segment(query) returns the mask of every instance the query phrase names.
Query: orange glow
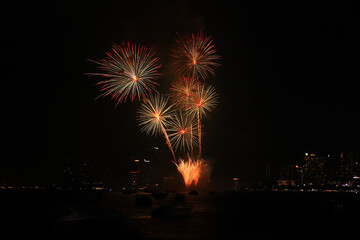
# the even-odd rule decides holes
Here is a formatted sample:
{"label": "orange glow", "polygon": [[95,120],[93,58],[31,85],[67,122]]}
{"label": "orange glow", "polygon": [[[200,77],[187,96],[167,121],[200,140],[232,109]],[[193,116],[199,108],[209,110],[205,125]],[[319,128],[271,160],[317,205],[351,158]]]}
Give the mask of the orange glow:
{"label": "orange glow", "polygon": [[159,121],[160,119],[160,117],[158,113],[157,113],[153,115],[154,117],[155,119],[156,117],[156,121]]}
{"label": "orange glow", "polygon": [[196,65],[197,64],[197,60],[195,59],[193,59],[193,65]]}
{"label": "orange glow", "polygon": [[178,171],[182,174],[186,188],[190,188],[192,181],[196,187],[200,178],[202,173],[206,170],[206,164],[204,164],[204,160],[198,160],[194,161],[189,157],[188,156],[188,161],[182,160],[184,159],[179,159],[179,162],[180,163],[176,164]]}
{"label": "orange glow", "polygon": [[188,132],[188,129],[182,129],[178,132],[181,134],[184,134]]}
{"label": "orange glow", "polygon": [[204,100],[202,99],[201,98],[197,104],[196,102],[196,106],[199,107],[203,105]]}
{"label": "orange glow", "polygon": [[139,79],[134,75],[132,79],[133,79],[134,83],[135,82]]}

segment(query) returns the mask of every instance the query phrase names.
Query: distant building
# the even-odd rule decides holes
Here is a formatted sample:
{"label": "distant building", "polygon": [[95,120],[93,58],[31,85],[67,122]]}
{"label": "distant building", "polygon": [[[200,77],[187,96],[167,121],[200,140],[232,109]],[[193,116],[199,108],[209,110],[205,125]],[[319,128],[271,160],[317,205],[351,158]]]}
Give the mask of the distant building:
{"label": "distant building", "polygon": [[105,166],[106,167],[100,167],[96,168],[97,170],[98,171],[93,170],[93,183],[92,190],[106,190],[111,188],[108,186],[108,182],[106,181],[108,170],[109,169]]}
{"label": "distant building", "polygon": [[71,159],[65,157],[63,160],[63,167],[61,184],[62,188],[67,189],[73,189],[75,186],[75,176],[73,170]]}
{"label": "distant building", "polygon": [[144,158],[141,163],[140,166],[140,181],[142,184],[144,188],[152,188],[154,184],[153,178],[154,178],[152,162],[152,160]]}
{"label": "distant building", "polygon": [[241,188],[239,180],[237,177],[234,177],[232,180],[231,190],[234,191],[239,191]]}
{"label": "distant building", "polygon": [[90,190],[93,186],[93,167],[88,163],[84,161],[85,162],[80,163],[80,169],[79,184],[81,189],[85,189]]}
{"label": "distant building", "polygon": [[269,163],[265,165],[265,181],[266,185],[289,186],[317,186],[340,187],[356,187],[360,188],[360,154],[356,152],[344,153],[345,152],[335,153],[330,153],[325,154],[311,153],[305,153],[303,159],[296,164],[282,164],[272,169],[272,175],[270,178],[270,165]]}
{"label": "distant building", "polygon": [[272,180],[271,175],[271,167],[270,163],[267,163],[265,166],[265,181],[270,181]]}
{"label": "distant building", "polygon": [[344,157],[344,153],[342,152],[341,152],[339,157],[338,160],[339,165],[338,170],[338,178],[339,182],[343,183],[347,183],[351,178],[352,173],[351,172],[351,164],[349,161],[349,159]]}
{"label": "distant building", "polygon": [[[147,149],[144,155],[144,159],[149,160],[148,169],[147,174],[150,175],[148,179],[149,182],[153,184],[157,184],[157,186],[166,184],[164,185],[169,185],[170,180],[168,180],[174,177],[170,174],[170,170],[169,167],[174,167],[172,163],[171,162],[172,158],[169,158],[169,152],[168,150],[156,145],[152,146]],[[163,178],[165,177],[166,179]]]}
{"label": "distant building", "polygon": [[133,190],[138,190],[139,184],[140,166],[139,168],[140,161],[139,159],[135,157],[131,157],[130,160],[130,167],[129,171],[130,177],[130,185]]}
{"label": "distant building", "polygon": [[332,153],[328,153],[324,156],[326,159],[325,169],[326,177],[326,184],[332,186],[338,186],[339,184],[338,173],[339,165],[339,161],[338,154]]}
{"label": "distant building", "polygon": [[324,185],[326,182],[325,166],[326,162],[326,158],[320,156],[313,153],[309,154],[310,153],[305,153],[305,154],[301,167],[297,169],[300,169],[301,183],[301,184],[310,185]]}
{"label": "distant building", "polygon": [[130,176],[130,185],[133,190],[138,190],[149,189],[153,188],[155,184],[154,179],[154,175],[153,171],[152,160],[151,159],[132,157],[130,160],[130,168],[129,172]]}
{"label": "distant building", "polygon": [[353,180],[354,178],[355,177],[360,177],[360,154],[356,152],[351,152],[348,156],[350,164],[351,164],[351,173]]}
{"label": "distant building", "polygon": [[292,180],[288,179],[284,180],[282,179],[277,180],[276,182],[279,187],[283,187],[288,186],[286,187],[292,186],[296,186],[296,180]]}
{"label": "distant building", "polygon": [[167,149],[155,145],[148,148],[144,150],[142,154],[139,154],[130,158],[129,169],[129,187],[135,190],[141,190],[146,189],[148,190],[161,189],[165,190],[172,189],[175,184],[174,173],[173,171],[177,169],[172,162],[172,158]]}
{"label": "distant building", "polygon": [[355,187],[360,188],[360,154],[356,152],[357,153],[351,152],[349,156],[351,158],[352,168],[352,179],[351,183],[353,187]]}
{"label": "distant building", "polygon": [[353,152],[348,153],[350,154],[344,154],[342,151],[338,157],[338,169],[337,173],[338,177],[338,182],[340,185],[347,186],[358,185],[359,180],[360,176],[360,158],[359,153]]}
{"label": "distant building", "polygon": [[297,172],[296,169],[296,164],[295,166],[292,164],[284,164],[280,165],[280,175],[276,182],[278,186],[295,186],[296,184],[296,180],[295,176]]}

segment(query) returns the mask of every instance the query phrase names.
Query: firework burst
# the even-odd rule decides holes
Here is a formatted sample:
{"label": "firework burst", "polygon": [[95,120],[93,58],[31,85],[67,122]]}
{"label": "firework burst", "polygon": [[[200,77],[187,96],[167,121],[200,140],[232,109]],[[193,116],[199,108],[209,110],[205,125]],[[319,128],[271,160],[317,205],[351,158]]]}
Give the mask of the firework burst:
{"label": "firework burst", "polygon": [[141,131],[153,136],[156,136],[163,133],[167,144],[176,162],[176,159],[171,143],[167,134],[166,129],[172,116],[172,106],[168,104],[168,97],[159,94],[155,94],[144,100],[141,105],[139,110],[137,119],[141,128]]}
{"label": "firework burst", "polygon": [[215,108],[218,103],[218,98],[219,98],[214,87],[212,86],[199,85],[196,89],[196,90],[192,96],[190,106],[188,110],[189,110],[190,114],[196,115],[199,114],[200,118],[204,116],[206,116],[206,112],[210,112],[211,111]]}
{"label": "firework burst", "polygon": [[185,111],[179,110],[172,115],[172,118],[169,123],[169,126],[167,130],[169,133],[168,135],[173,147],[178,151],[185,151],[192,150],[193,146],[197,146],[197,136],[192,133],[196,131],[196,123],[194,122],[194,118],[189,115]]}
{"label": "firework burst", "polygon": [[197,160],[192,160],[190,156],[188,156],[188,161],[186,161],[180,158],[179,163],[175,163],[179,172],[182,174],[186,187],[189,188],[193,182],[196,187],[200,178],[202,173],[206,171],[206,165],[203,159]]}
{"label": "firework burst", "polygon": [[154,56],[155,52],[151,49],[149,51],[146,47],[139,45],[132,45],[129,43],[120,45],[113,45],[111,52],[106,53],[108,59],[102,59],[98,61],[89,60],[99,65],[98,66],[104,73],[90,73],[87,75],[100,76],[107,78],[106,80],[100,81],[96,84],[101,85],[101,90],[103,93],[98,97],[104,97],[110,95],[112,99],[116,99],[117,103],[125,102],[129,97],[132,101],[136,98],[140,99],[148,96],[148,94],[152,92],[158,84],[156,81],[159,76],[158,70],[161,66],[158,63],[158,59]]}
{"label": "firework burst", "polygon": [[197,80],[189,78],[184,77],[180,77],[171,85],[170,92],[171,90],[171,94],[170,96],[174,105],[177,106],[187,109],[189,106],[189,101],[193,94],[196,90],[199,84]]}
{"label": "firework burst", "polygon": [[[148,49],[141,45],[126,43],[119,45],[113,45],[111,51],[106,53],[107,58],[96,61],[92,60],[100,69],[100,73],[89,73],[87,75],[103,77],[103,79],[96,84],[100,86],[101,92],[100,97],[108,96],[115,100],[117,105],[128,100],[142,99],[137,115],[138,124],[142,132],[152,136],[164,136],[167,145],[173,156],[173,162],[182,175],[187,189],[193,184],[197,186],[201,175],[208,170],[208,166],[201,156],[201,119],[218,104],[218,96],[214,87],[202,85],[199,81],[205,79],[214,74],[214,68],[220,65],[217,61],[219,57],[210,36],[204,36],[201,32],[187,37],[179,36],[175,47],[172,51],[173,62],[178,78],[170,87],[172,104],[169,103],[169,97],[159,94],[155,89],[158,83],[160,65],[153,49]],[[172,146],[178,151],[187,152],[187,158],[177,160]],[[195,145],[199,147],[198,155],[194,158],[193,149]],[[173,106],[179,107],[179,111],[173,112]]]}
{"label": "firework burst", "polygon": [[210,86],[206,87],[205,85],[198,85],[197,89],[193,95],[189,109],[189,111],[190,115],[195,116],[197,117],[198,123],[198,141],[199,151],[198,156],[200,159],[201,155],[201,122],[201,118],[206,115],[207,110],[208,111],[212,111],[212,110],[218,103],[218,95],[216,92],[214,87]]}
{"label": "firework burst", "polygon": [[173,64],[178,74],[183,77],[192,78],[200,78],[204,79],[208,78],[208,73],[214,75],[214,67],[221,65],[215,62],[220,58],[217,54],[216,56],[216,51],[211,39],[209,36],[204,36],[201,32],[196,35],[193,34],[192,36],[187,38],[179,36],[179,38],[176,43],[176,48],[172,52],[172,56],[174,60]]}

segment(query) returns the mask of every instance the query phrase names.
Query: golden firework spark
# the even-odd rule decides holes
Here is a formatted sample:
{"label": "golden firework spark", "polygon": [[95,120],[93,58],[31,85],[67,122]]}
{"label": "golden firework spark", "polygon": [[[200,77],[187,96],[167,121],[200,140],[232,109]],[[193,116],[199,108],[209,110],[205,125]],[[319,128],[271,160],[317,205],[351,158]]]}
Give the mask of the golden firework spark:
{"label": "golden firework spark", "polygon": [[166,130],[165,130],[168,125],[172,115],[173,109],[172,111],[172,106],[168,104],[168,97],[164,96],[160,94],[154,94],[148,98],[143,101],[138,112],[138,116],[137,119],[141,127],[141,131],[145,132],[150,135],[156,136],[162,133],[164,136],[167,144],[172,154],[175,162],[176,158],[168,136]]}
{"label": "golden firework spark", "polygon": [[217,106],[219,97],[218,96],[214,87],[212,86],[199,85],[196,89],[196,90],[193,94],[191,99],[190,102],[189,112],[194,115],[195,115],[199,114],[201,119],[204,116],[206,116],[206,112],[210,112],[211,111]]}
{"label": "golden firework spark", "polygon": [[117,104],[118,104],[124,101],[125,103],[128,97],[132,101],[136,98],[140,99],[145,97],[154,90],[156,85],[158,85],[157,80],[160,75],[157,70],[162,66],[158,64],[158,58],[155,57],[155,51],[151,49],[149,50],[144,46],[126,43],[119,45],[114,44],[111,52],[106,53],[108,59],[102,59],[98,61],[90,60],[98,65],[98,66],[104,73],[88,73],[88,75],[95,76],[100,76],[108,79],[97,82],[101,87],[102,94],[98,97],[110,96],[112,98],[117,100]]}
{"label": "golden firework spark", "polygon": [[169,126],[167,130],[169,133],[168,135],[173,147],[178,151],[188,151],[193,149],[193,146],[197,146],[197,135],[194,136],[194,131],[196,134],[196,124],[193,117],[183,110],[179,110],[172,115],[172,119],[169,122]]}

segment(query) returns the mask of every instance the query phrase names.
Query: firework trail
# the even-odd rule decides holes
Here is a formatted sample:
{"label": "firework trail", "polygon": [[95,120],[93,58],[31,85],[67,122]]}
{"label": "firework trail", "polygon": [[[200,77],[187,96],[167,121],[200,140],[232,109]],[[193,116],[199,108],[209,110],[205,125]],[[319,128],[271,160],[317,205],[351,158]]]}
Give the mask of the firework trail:
{"label": "firework trail", "polygon": [[186,187],[188,188],[190,187],[192,182],[194,182],[194,185],[197,186],[200,177],[203,172],[206,171],[206,165],[203,159],[197,160],[192,160],[190,156],[188,156],[188,161],[182,160],[184,159],[179,158],[179,163],[175,163],[179,172],[182,174]]}
{"label": "firework trail", "polygon": [[201,117],[206,116],[206,112],[212,111],[212,110],[218,103],[218,95],[216,92],[214,87],[212,86],[199,85],[196,91],[193,95],[189,109],[189,111],[190,115],[195,116],[197,117],[198,127],[198,142],[199,150],[198,157],[200,160],[201,156]]}
{"label": "firework trail", "polygon": [[168,129],[166,130],[170,133],[168,135],[173,147],[178,151],[186,151],[190,150],[193,151],[193,145],[197,146],[197,140],[195,135],[195,140],[192,131],[197,129],[193,129],[193,125],[196,126],[194,123],[194,118],[192,117],[184,111],[180,109],[180,110],[176,112],[172,115],[172,119],[170,120]]}
{"label": "firework trail", "polygon": [[144,100],[141,105],[139,110],[137,119],[141,127],[141,131],[146,133],[152,136],[156,136],[162,133],[164,136],[167,144],[172,154],[175,162],[176,160],[175,154],[174,152],[171,143],[167,134],[166,129],[172,116],[172,106],[168,104],[168,97],[159,94],[155,94]]}
{"label": "firework trail", "polygon": [[140,99],[148,96],[148,94],[152,92],[158,84],[156,81],[159,76],[158,69],[162,66],[158,64],[158,58],[154,57],[155,53],[152,49],[148,50],[146,47],[139,45],[133,45],[129,43],[123,43],[122,46],[113,44],[112,51],[106,53],[108,59],[102,59],[98,61],[90,60],[98,65],[98,66],[104,73],[90,73],[87,75],[95,76],[99,76],[107,78],[106,80],[100,81],[96,84],[101,86],[101,90],[103,93],[98,97],[104,97],[110,95],[112,99],[116,99],[117,103],[125,102],[129,97],[132,101],[136,98]]}
{"label": "firework trail", "polygon": [[180,36],[176,42],[176,48],[172,50],[173,64],[178,74],[183,77],[192,78],[200,78],[205,79],[208,77],[208,73],[214,75],[214,71],[213,67],[219,66],[220,64],[214,62],[220,58],[216,53],[214,46],[210,37],[208,36],[204,36],[201,32],[196,35],[192,34],[192,36],[187,38]]}

